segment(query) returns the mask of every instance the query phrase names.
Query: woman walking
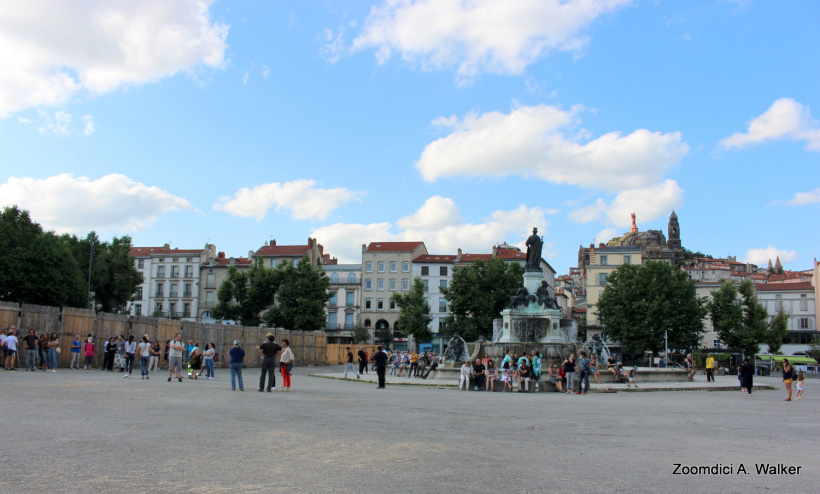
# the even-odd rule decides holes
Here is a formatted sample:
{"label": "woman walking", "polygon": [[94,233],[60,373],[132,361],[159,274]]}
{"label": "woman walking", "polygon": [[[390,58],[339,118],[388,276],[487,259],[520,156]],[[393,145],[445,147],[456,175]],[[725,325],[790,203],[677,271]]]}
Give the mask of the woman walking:
{"label": "woman walking", "polygon": [[240,391],[244,391],[244,388],[242,376],[242,367],[245,357],[245,352],[240,346],[240,340],[234,340],[233,346],[229,352],[230,359],[231,385],[232,391],[236,391],[236,381],[238,377]]}
{"label": "woman walking", "polygon": [[782,380],[786,388],[787,392],[787,397],[784,401],[792,401],[792,384],[795,377],[795,372],[793,368],[788,359],[783,359],[782,363],[783,367],[782,374]]}
{"label": "woman walking", "polygon": [[139,354],[141,375],[141,379],[149,379],[149,361],[151,353],[152,348],[151,344],[148,340],[148,335],[143,335],[142,340],[137,347],[137,356]]}
{"label": "woman walking", "polygon": [[285,338],[282,341],[283,345],[283,349],[280,354],[280,371],[283,381],[282,391],[289,391],[291,386],[291,373],[293,365],[295,359],[294,354],[289,345],[290,344],[289,339]]}
{"label": "woman walking", "polygon": [[208,343],[204,352],[204,361],[206,369],[206,380],[214,380],[214,367],[215,347],[214,343]]}

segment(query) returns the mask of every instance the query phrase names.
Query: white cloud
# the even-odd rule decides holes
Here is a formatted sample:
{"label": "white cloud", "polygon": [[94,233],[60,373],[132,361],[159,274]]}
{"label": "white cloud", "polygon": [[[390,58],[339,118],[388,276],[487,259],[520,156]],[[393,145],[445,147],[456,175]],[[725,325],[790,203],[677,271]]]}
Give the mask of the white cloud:
{"label": "white cloud", "polygon": [[88,136],[94,133],[95,127],[93,121],[93,116],[89,115],[83,115],[81,118],[84,124],[83,135]]}
{"label": "white cloud", "polygon": [[61,174],[43,179],[10,177],[6,183],[0,184],[0,202],[3,206],[16,205],[23,209],[29,210],[33,218],[47,229],[63,232],[82,234],[94,229],[116,228],[120,231],[134,231],[146,229],[160,216],[169,211],[194,209],[188,201],[158,188],[145,185],[120,174],[110,174],[93,181],[85,177],[74,177],[70,174]]}
{"label": "white cloud", "polygon": [[181,0],[169,2],[164,0],[85,2],[67,2],[60,0],[7,0],[0,3],[0,46],[4,47],[0,54],[0,117],[29,108],[58,105],[69,101],[79,93],[102,94],[126,86],[144,84],[184,71],[191,71],[199,66],[218,67],[223,65],[228,26],[211,21],[208,9],[213,0]]}
{"label": "white cloud", "polygon": [[73,117],[70,113],[63,111],[50,112],[43,110],[36,110],[37,116],[36,120],[30,118],[18,117],[17,121],[27,127],[35,128],[37,132],[44,135],[47,134],[66,137],[72,135],[79,135],[88,136],[94,133],[95,129],[92,115],[83,115],[79,118],[83,125],[81,129],[76,125],[72,125]]}
{"label": "white cloud", "polygon": [[472,113],[459,120],[456,116],[436,118],[432,124],[453,129],[450,134],[427,145],[415,165],[425,180],[431,182],[439,178],[451,176],[489,176],[498,177],[512,175],[541,179],[558,184],[567,184],[613,191],[646,186],[660,181],[666,171],[687,154],[689,147],[681,138],[680,133],[662,133],[639,129],[624,137],[615,131],[587,142],[585,129],[577,130],[578,114],[583,108],[575,105],[570,112],[553,106],[539,105],[515,107],[509,114],[494,112],[479,114]]}
{"label": "white cloud", "polygon": [[[345,263],[361,261],[361,245],[376,241],[423,241],[431,254],[456,254],[458,247],[466,253],[490,253],[493,246],[508,240],[522,247],[524,241],[530,234],[533,227],[539,227],[539,234],[544,235],[549,225],[545,218],[545,211],[540,208],[529,208],[524,205],[512,210],[497,210],[479,223],[465,223],[453,201],[439,196],[434,196],[427,200],[419,210],[396,221],[396,226],[389,222],[366,224],[349,224],[339,223],[320,228],[311,233],[321,244],[334,246],[332,254]],[[553,257],[555,253],[552,243],[544,242],[543,257]],[[433,214],[436,207],[442,208],[440,217]]]}
{"label": "white cloud", "polygon": [[291,217],[295,219],[324,219],[334,210],[342,205],[358,198],[362,193],[344,188],[325,189],[315,188],[316,180],[297,180],[292,182],[262,184],[252,188],[242,188],[237,191],[232,198],[225,196],[221,197],[213,206],[214,210],[224,211],[236,216],[252,217],[260,221],[265,218],[268,210],[272,207],[277,211],[284,209],[291,211]]}
{"label": "white cloud", "polygon": [[344,30],[340,28],[337,32],[327,29],[325,29],[323,33],[324,43],[321,50],[326,60],[331,63],[337,63],[347,51],[344,39]]}
{"label": "white cloud", "polygon": [[641,222],[649,222],[670,213],[672,209],[679,207],[682,202],[683,190],[675,180],[668,179],[661,183],[650,187],[625,190],[618,193],[610,204],[606,203],[603,198],[598,198],[595,203],[572,211],[568,214],[571,220],[581,223],[604,219],[611,225],[621,228],[631,226],[631,213],[635,212],[639,228]]}
{"label": "white cloud", "polygon": [[798,141],[805,141],[807,150],[820,151],[820,126],[817,121],[813,119],[808,108],[791,98],[780,98],[774,102],[766,112],[750,121],[746,133],[736,133],[720,141],[720,145],[725,149],[740,147],[752,146],[763,142],[780,139],[788,139]]}
{"label": "white cloud", "polygon": [[383,64],[397,54],[403,59],[425,70],[456,68],[459,79],[468,80],[481,72],[508,74],[521,74],[529,64],[553,51],[571,51],[577,53],[587,45],[589,39],[582,33],[596,18],[630,3],[630,0],[521,0],[509,1],[487,0],[387,0],[382,5],[373,7],[359,35],[353,42],[352,50],[375,49],[378,62]]}
{"label": "white cloud", "polygon": [[258,73],[263,79],[267,79],[270,74],[270,68],[265,64],[261,64],[251,63],[250,67],[244,74],[242,80],[243,85],[246,85],[250,78],[253,73]]}
{"label": "white cloud", "polygon": [[766,266],[770,259],[773,263],[778,256],[783,264],[794,261],[797,257],[797,251],[782,250],[770,245],[767,248],[761,248],[751,249],[747,251],[744,261],[755,264],[759,266]]}
{"label": "white cloud", "polygon": [[616,228],[606,228],[597,234],[594,240],[594,242],[596,245],[600,243],[606,243],[610,240],[620,234]]}
{"label": "white cloud", "polygon": [[786,203],[794,206],[811,204],[816,204],[820,203],[820,187],[808,192],[799,192],[794,195],[793,198]]}

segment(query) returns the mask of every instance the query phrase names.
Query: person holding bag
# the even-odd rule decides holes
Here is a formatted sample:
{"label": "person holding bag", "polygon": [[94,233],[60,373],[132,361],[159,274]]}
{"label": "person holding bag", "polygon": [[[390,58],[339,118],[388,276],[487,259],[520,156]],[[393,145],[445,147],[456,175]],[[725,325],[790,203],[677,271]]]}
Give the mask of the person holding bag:
{"label": "person holding bag", "polygon": [[291,378],[293,363],[295,359],[294,354],[290,348],[289,343],[290,345],[289,339],[285,338],[282,341],[284,346],[279,356],[280,362],[280,371],[283,381],[283,385],[280,391],[289,391],[291,386]]}

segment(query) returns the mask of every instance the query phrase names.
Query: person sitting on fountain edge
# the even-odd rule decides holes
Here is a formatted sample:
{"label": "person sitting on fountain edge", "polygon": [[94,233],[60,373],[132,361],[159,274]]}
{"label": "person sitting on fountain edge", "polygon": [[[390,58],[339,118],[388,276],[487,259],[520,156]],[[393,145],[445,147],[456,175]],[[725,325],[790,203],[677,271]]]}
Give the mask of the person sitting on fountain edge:
{"label": "person sitting on fountain edge", "polygon": [[479,391],[485,379],[485,372],[486,368],[482,363],[481,359],[476,359],[473,371],[475,391]]}

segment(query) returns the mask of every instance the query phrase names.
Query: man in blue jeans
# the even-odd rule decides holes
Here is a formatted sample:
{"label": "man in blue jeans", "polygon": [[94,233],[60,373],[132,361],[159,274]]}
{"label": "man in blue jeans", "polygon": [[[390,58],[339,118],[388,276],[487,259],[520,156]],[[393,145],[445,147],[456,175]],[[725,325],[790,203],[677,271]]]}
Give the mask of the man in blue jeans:
{"label": "man in blue jeans", "polygon": [[590,359],[586,357],[586,352],[583,350],[579,352],[578,366],[579,368],[578,393],[583,394],[587,394],[589,387],[589,367],[591,363]]}
{"label": "man in blue jeans", "polygon": [[[258,391],[261,392],[265,389],[269,392],[275,389],[275,370],[278,366],[276,364],[276,358],[282,350],[282,347],[276,343],[273,335],[269,333],[266,342],[256,348],[260,355],[263,359],[262,364],[260,380]],[[268,381],[266,388],[265,383],[266,374],[268,374]]]}

